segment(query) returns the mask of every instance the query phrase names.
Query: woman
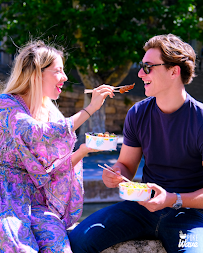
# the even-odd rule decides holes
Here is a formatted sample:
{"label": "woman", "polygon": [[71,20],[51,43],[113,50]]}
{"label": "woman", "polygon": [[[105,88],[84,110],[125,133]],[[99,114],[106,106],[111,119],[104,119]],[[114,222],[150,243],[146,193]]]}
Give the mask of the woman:
{"label": "woman", "polygon": [[103,85],[93,90],[91,103],[87,107],[70,118],[65,118],[50,100],[56,100],[61,92],[61,88],[67,79],[63,67],[63,53],[55,48],[45,45],[43,41],[30,42],[20,50],[15,60],[13,69],[4,92],[0,96],[0,217],[0,252],[71,252],[66,229],[79,219],[81,215],[83,202],[82,169],[81,159],[89,152],[94,150],[89,149],[83,143],[76,152],[72,153],[76,139],[75,130],[83,124],[95,111],[99,109],[108,95],[112,98],[114,94],[111,86]]}

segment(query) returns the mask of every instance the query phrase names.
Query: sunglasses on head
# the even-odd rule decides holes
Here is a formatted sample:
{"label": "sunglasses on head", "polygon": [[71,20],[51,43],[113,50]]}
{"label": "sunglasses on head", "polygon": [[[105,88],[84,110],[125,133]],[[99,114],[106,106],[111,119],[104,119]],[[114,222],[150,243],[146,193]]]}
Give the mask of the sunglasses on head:
{"label": "sunglasses on head", "polygon": [[141,62],[139,65],[140,69],[143,68],[143,71],[147,74],[151,73],[150,72],[150,68],[155,66],[166,65],[165,63],[160,64],[156,64],[150,65],[146,63]]}

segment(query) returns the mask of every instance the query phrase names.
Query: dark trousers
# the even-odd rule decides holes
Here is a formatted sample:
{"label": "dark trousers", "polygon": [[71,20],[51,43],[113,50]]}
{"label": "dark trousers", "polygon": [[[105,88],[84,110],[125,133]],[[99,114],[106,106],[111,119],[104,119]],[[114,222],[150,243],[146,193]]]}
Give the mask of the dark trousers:
{"label": "dark trousers", "polygon": [[129,201],[123,201],[95,212],[79,224],[69,235],[72,251],[75,253],[82,253],[86,252],[91,253],[96,252],[100,252],[105,249],[120,242],[136,239],[160,239],[162,242],[164,247],[168,253],[182,252],[193,253],[199,253],[203,252],[203,210],[182,208],[178,210],[175,210],[171,208],[166,208],[162,210],[154,212],[150,212],[144,207],[135,202]]}

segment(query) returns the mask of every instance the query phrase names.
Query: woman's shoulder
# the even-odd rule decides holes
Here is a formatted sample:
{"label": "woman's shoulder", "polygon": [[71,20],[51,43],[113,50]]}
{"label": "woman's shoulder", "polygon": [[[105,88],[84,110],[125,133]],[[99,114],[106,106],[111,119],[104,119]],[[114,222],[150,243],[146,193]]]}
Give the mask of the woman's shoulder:
{"label": "woman's shoulder", "polygon": [[17,102],[14,96],[10,94],[0,94],[1,108],[4,107],[8,107],[17,105]]}
{"label": "woman's shoulder", "polygon": [[65,118],[64,116],[59,109],[58,106],[51,101],[50,101],[48,106],[49,112],[49,120],[52,121],[57,121],[61,119],[64,120]]}

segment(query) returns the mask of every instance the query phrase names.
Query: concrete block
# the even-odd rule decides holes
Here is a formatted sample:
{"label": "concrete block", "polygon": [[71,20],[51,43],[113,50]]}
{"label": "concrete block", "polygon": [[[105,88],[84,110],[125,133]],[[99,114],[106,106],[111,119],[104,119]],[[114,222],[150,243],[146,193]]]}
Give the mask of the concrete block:
{"label": "concrete block", "polygon": [[112,202],[116,202],[121,201],[120,197],[119,196],[119,189],[117,188],[107,188],[104,184],[102,180],[85,180],[83,184],[84,184],[84,191],[85,189],[84,198],[84,203],[91,203]]}

